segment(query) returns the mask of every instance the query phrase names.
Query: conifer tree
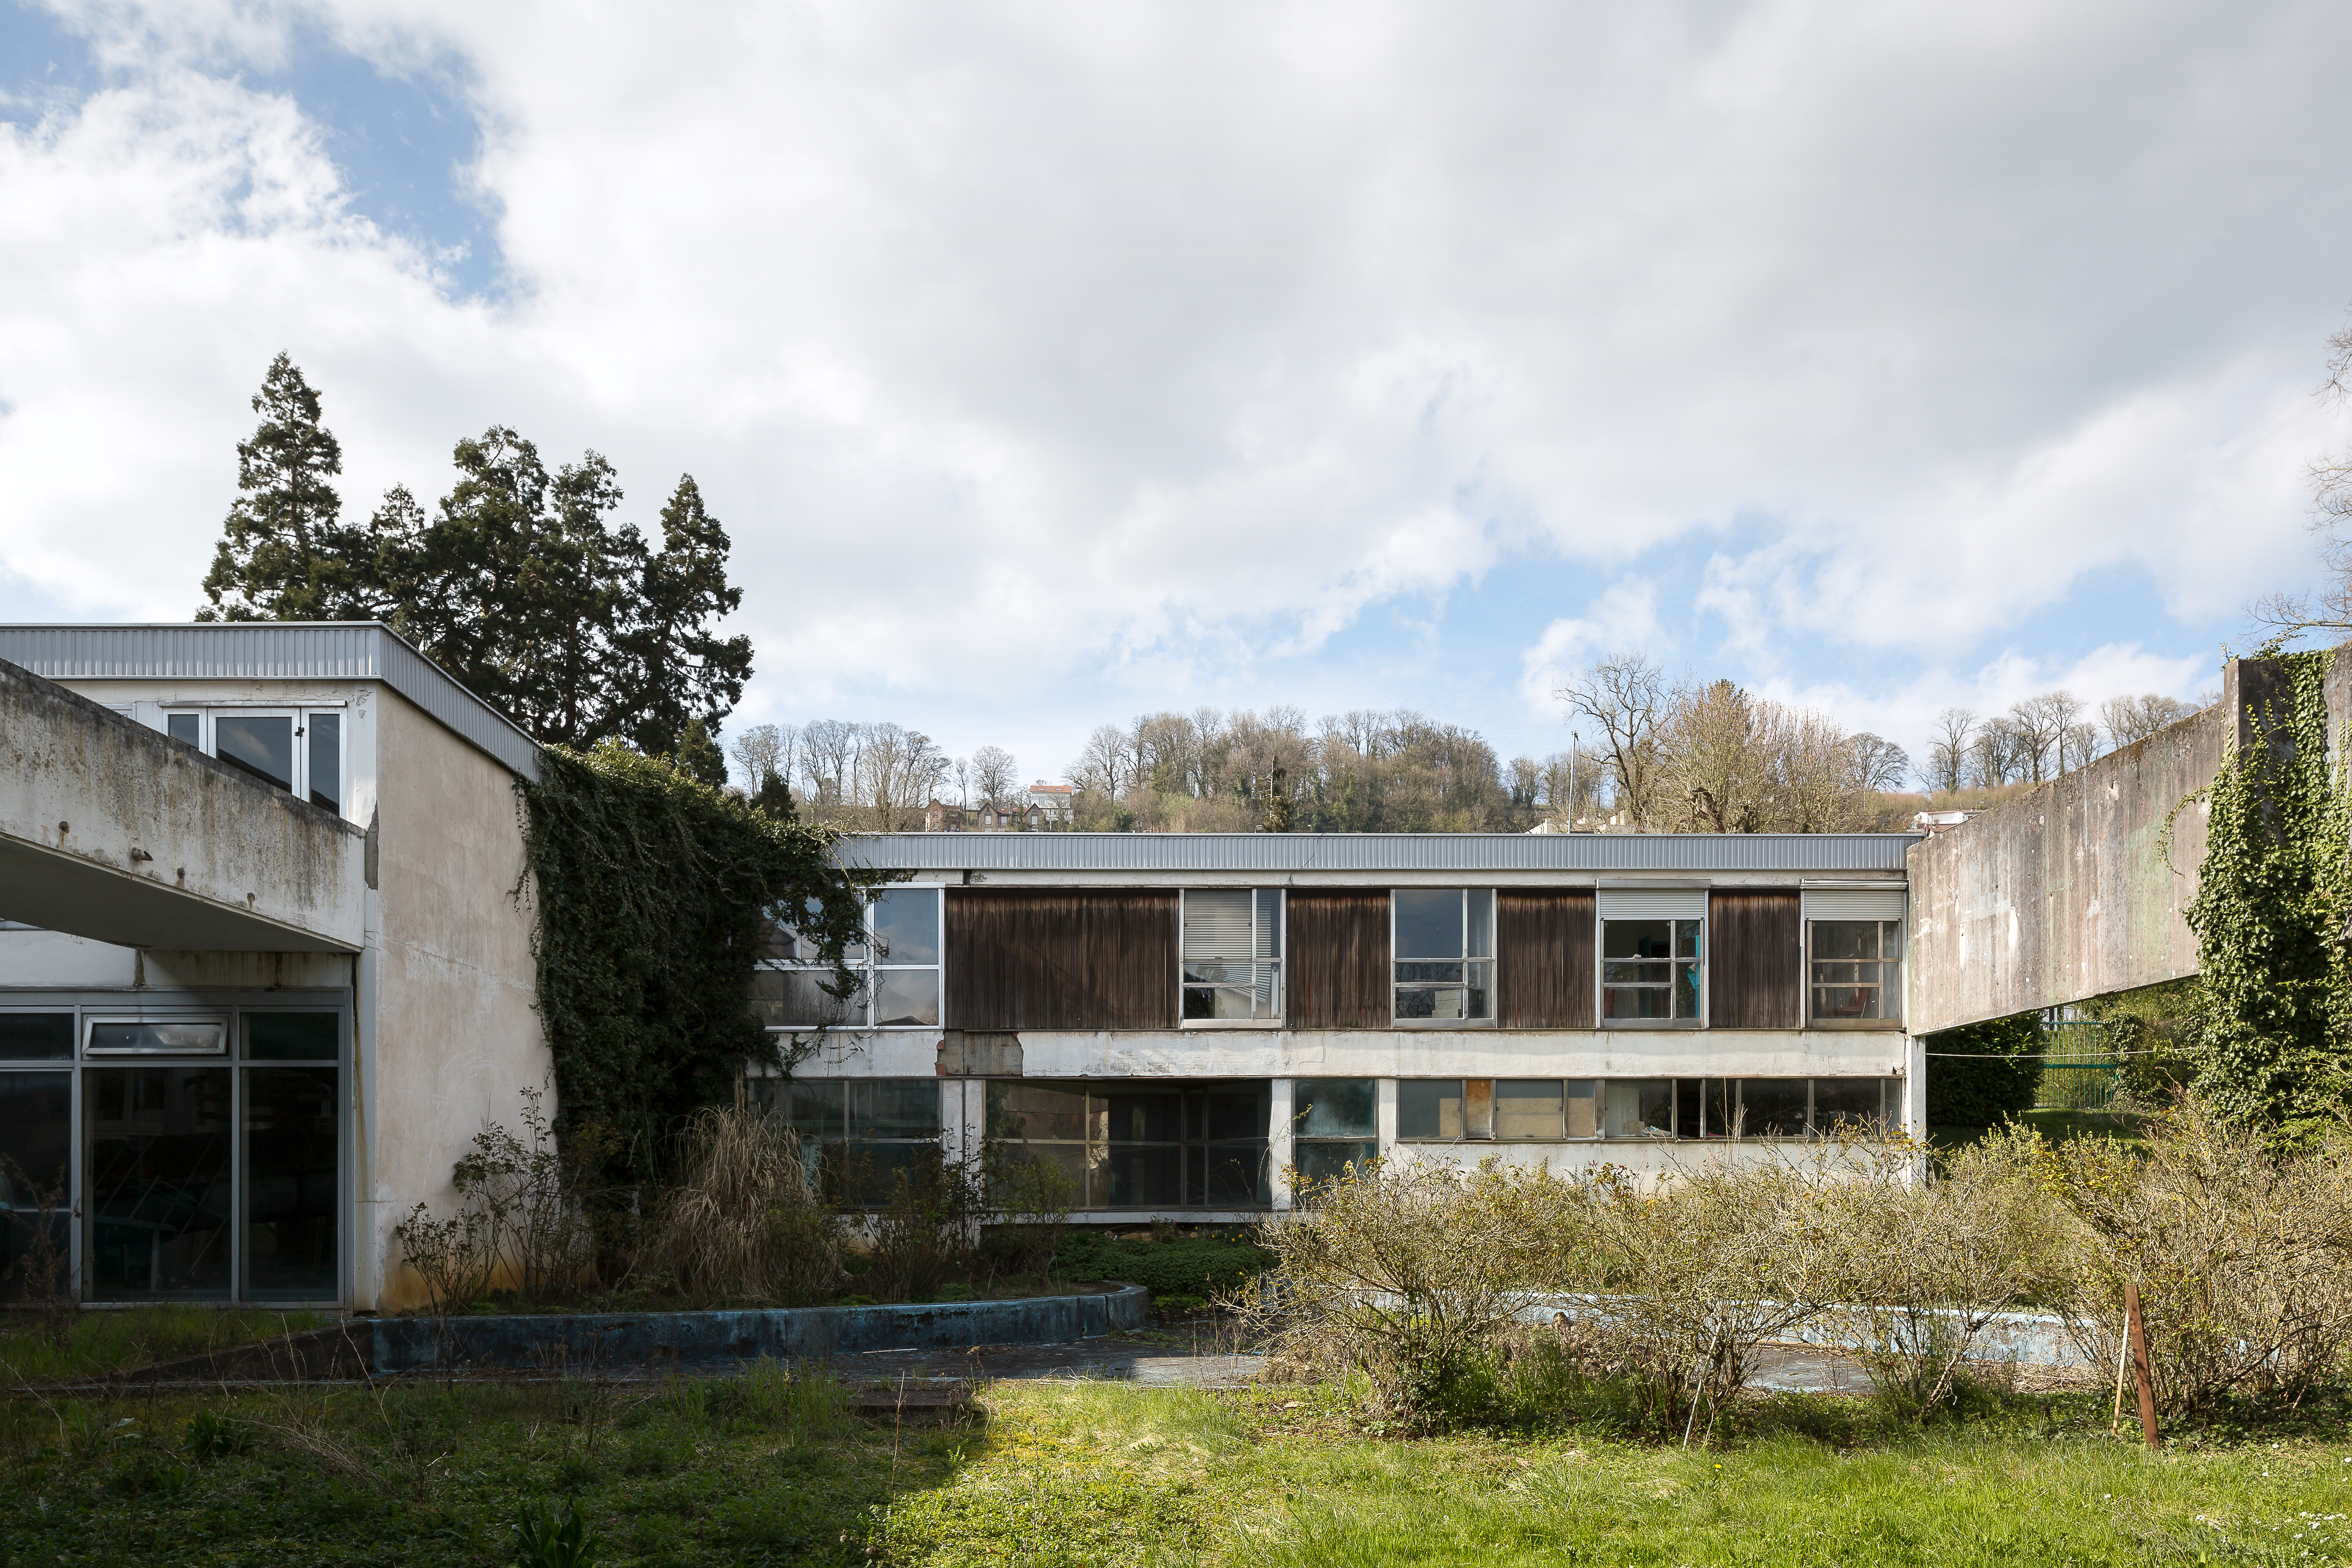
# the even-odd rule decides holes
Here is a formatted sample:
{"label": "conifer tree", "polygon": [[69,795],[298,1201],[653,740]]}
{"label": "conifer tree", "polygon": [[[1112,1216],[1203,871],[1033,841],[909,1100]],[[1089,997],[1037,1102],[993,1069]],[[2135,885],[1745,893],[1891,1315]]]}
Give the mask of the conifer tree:
{"label": "conifer tree", "polygon": [[662,547],[641,557],[630,623],[621,637],[625,653],[624,678],[633,683],[625,703],[634,716],[629,738],[639,750],[656,754],[677,746],[689,721],[701,719],[713,727],[739,701],[752,664],[749,637],[719,638],[711,624],[739,607],[742,591],[728,583],[727,567],[731,542],[719,521],[710,516],[693,476],[684,475],[661,513]]}

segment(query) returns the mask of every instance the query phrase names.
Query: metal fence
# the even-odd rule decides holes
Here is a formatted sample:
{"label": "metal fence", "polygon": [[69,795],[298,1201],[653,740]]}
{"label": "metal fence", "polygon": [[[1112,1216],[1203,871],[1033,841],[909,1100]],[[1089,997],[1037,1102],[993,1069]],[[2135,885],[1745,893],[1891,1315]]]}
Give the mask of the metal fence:
{"label": "metal fence", "polygon": [[2106,1025],[2092,1020],[2045,1021],[2042,1026],[2043,1061],[2034,1109],[2102,1112],[2112,1108],[2121,1094],[2116,1077],[2121,1064],[2108,1040]]}

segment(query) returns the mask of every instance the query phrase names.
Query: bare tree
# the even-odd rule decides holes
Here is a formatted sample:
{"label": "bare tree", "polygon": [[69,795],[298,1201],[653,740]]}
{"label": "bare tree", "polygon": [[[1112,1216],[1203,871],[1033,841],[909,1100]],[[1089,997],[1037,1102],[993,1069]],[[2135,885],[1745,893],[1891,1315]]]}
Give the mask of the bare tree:
{"label": "bare tree", "polygon": [[1127,732],[1115,725],[1107,724],[1097,727],[1089,737],[1079,756],[1066,772],[1066,778],[1072,784],[1116,800],[1129,782],[1129,763],[1130,750]]}
{"label": "bare tree", "polygon": [[2067,726],[2061,733],[2058,744],[2059,770],[2060,773],[2084,766],[2101,754],[2100,731],[2097,726],[2087,721],[2079,721]]}
{"label": "bare tree", "polygon": [[1854,752],[1853,763],[1863,790],[1885,793],[1901,791],[1911,773],[1911,763],[1905,747],[1873,733],[1863,731],[1849,738]]}
{"label": "bare tree", "polygon": [[1637,827],[1646,822],[1651,813],[1655,784],[1657,729],[1670,697],[1661,669],[1639,652],[1622,652],[1601,660],[1577,679],[1554,689],[1554,695],[1601,726],[1601,752],[1612,774],[1618,805]]}
{"label": "bare tree", "polygon": [[1928,751],[1928,782],[1930,786],[1949,794],[1962,788],[1968,773],[1970,744],[1979,719],[1973,711],[1963,708],[1948,708],[1937,715],[1935,739]]}
{"label": "bare tree", "polygon": [[[2264,596],[2252,607],[2255,620],[2284,637],[2309,630],[2352,631],[2352,537],[2347,537],[2347,527],[2352,527],[2352,449],[2337,448],[2324,453],[2309,466],[2314,513],[2307,525],[2317,540],[2329,579],[2315,594],[2276,593]],[[2352,402],[2352,325],[2346,326],[2328,340],[2327,378],[2317,392],[2322,402],[2340,406]]]}
{"label": "bare tree", "polygon": [[1661,824],[1675,829],[1720,833],[1744,833],[1763,830],[1771,813],[1778,713],[1727,679],[1677,689],[1656,731],[1657,810]]}
{"label": "bare tree", "polygon": [[[2064,769],[2064,739],[2083,710],[2083,704],[2071,693],[2060,689],[2014,703],[2009,710],[2019,749],[2018,755],[2029,782],[2037,784]],[[2054,757],[2058,766],[2051,766]]]}
{"label": "bare tree", "polygon": [[802,727],[802,764],[808,781],[807,798],[814,804],[825,806],[847,805],[857,762],[861,725],[837,720],[816,720]]}
{"label": "bare tree", "polygon": [[794,775],[798,760],[800,733],[797,726],[764,723],[748,728],[738,736],[731,749],[737,767],[742,775],[742,788],[755,794],[771,775],[788,784]]}
{"label": "bare tree", "polygon": [[2198,710],[2196,707],[2179,700],[2150,692],[2137,697],[2124,695],[2112,698],[2102,704],[2100,711],[2110,749],[2119,750],[2147,738],[2158,731],[2187,718]]}
{"label": "bare tree", "polygon": [[974,752],[971,760],[971,784],[984,804],[1004,804],[1009,802],[1018,779],[1017,763],[1013,754],[995,745],[983,745]]}
{"label": "bare tree", "polygon": [[857,804],[870,810],[873,825],[887,832],[909,824],[908,814],[919,814],[933,791],[940,787],[950,766],[948,758],[928,736],[887,721],[863,725],[856,774]]}
{"label": "bare tree", "polygon": [[2023,743],[2015,720],[1999,715],[1982,724],[1969,748],[1969,780],[1979,788],[1997,788],[2021,777],[2024,773]]}

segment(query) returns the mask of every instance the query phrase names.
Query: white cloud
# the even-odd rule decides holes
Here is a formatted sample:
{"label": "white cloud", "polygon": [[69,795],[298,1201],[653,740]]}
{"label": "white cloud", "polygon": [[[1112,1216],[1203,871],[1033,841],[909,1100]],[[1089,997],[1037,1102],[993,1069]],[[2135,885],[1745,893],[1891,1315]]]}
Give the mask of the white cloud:
{"label": "white cloud", "polygon": [[[320,5],[61,3],[116,70],[109,90],[37,129],[0,134],[0,544],[8,573],[94,614],[184,615],[210,550],[261,366],[286,346],[326,391],[358,506],[395,478],[435,494],[453,437],[506,420],[556,454],[606,450],[645,512],[688,468],[733,530],[763,668],[805,707],[849,691],[981,697],[1006,681],[1108,671],[1159,694],[1321,647],[1375,604],[1453,594],[1537,547],[1617,573],[1664,542],[1716,550],[1697,598],[1768,679],[1787,680],[1792,636],[1965,662],[2101,570],[2145,573],[2177,615],[2210,617],[2298,567],[2301,462],[2326,434],[2306,390],[2342,293],[2352,147],[2339,126],[2352,16],[2323,4],[1893,7],[1782,0],[1626,8],[1282,5],[938,6],[321,0]],[[476,169],[519,291],[502,305],[451,300],[419,247],[353,217],[318,137],[290,100],[239,86],[232,68],[281,64],[310,22],[388,67],[453,58],[486,127]],[[1625,583],[1525,651],[1520,694],[1548,713],[1550,672],[1658,617],[1649,585]],[[1896,731],[1921,700],[1853,688]]]}
{"label": "white cloud", "polygon": [[1553,619],[1535,644],[1523,650],[1519,694],[1531,712],[1556,720],[1561,712],[1556,689],[1582,671],[1593,658],[1628,650],[1643,650],[1657,658],[1665,640],[1655,614],[1655,584],[1641,578],[1618,581],[1594,600],[1584,617]]}

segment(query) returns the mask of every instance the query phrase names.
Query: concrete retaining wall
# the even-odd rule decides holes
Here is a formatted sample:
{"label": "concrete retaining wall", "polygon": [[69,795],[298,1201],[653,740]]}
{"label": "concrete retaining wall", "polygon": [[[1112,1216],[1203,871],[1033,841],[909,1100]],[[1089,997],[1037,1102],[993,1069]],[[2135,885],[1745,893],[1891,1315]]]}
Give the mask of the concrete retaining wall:
{"label": "concrete retaining wall", "polygon": [[378,1372],[391,1373],[447,1367],[532,1371],[581,1371],[667,1363],[701,1364],[772,1358],[801,1359],[901,1349],[961,1350],[981,1345],[1065,1343],[1144,1326],[1150,1317],[1149,1292],[1138,1285],[1078,1295],[953,1303],[728,1311],[473,1316],[450,1321],[446,1345],[431,1318],[374,1319],[373,1360]]}

